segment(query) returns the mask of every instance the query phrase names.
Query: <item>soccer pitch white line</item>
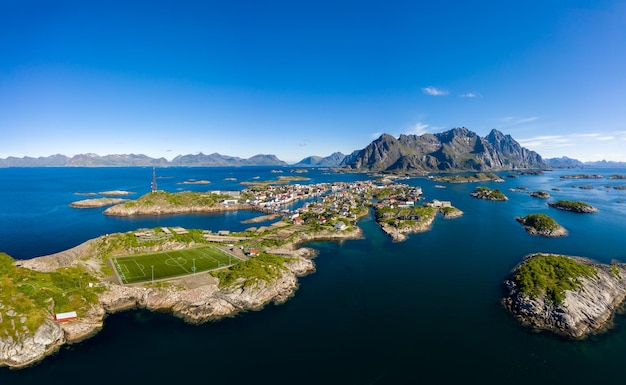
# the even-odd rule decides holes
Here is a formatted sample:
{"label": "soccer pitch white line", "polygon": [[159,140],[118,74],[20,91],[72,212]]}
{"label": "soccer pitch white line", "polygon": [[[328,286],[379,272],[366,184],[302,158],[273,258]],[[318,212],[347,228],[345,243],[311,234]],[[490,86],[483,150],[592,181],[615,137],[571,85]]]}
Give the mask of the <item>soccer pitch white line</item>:
{"label": "soccer pitch white line", "polygon": [[182,269],[187,273],[190,274],[190,272],[185,268],[174,258],[168,253],[166,253],[164,254],[168,256],[169,260],[170,259],[173,261]]}
{"label": "soccer pitch white line", "polygon": [[[202,258],[210,259],[216,262],[218,268],[219,266],[220,268],[220,264],[225,264],[225,262],[223,262],[210,255],[207,255],[203,252]],[[220,249],[215,248],[213,249],[219,251],[229,257],[229,262],[231,262],[229,265],[232,264],[232,261],[230,258],[231,257],[235,259],[237,262],[240,259],[235,256]]]}
{"label": "soccer pitch white line", "polygon": [[[117,261],[121,269],[120,273],[124,274],[124,279],[128,284],[128,279],[134,280],[134,279],[147,277],[145,273],[144,266],[137,263],[136,259],[125,259],[120,263]],[[135,264],[138,270],[141,274],[134,275],[130,275],[131,270],[127,264],[131,262]]]}
{"label": "soccer pitch white line", "polygon": [[[142,275],[136,277],[142,277],[142,278],[146,277],[145,270],[144,271],[144,266],[137,263],[135,259],[132,259],[132,261],[136,264],[137,268],[141,271]],[[133,278],[135,278],[134,276]]]}

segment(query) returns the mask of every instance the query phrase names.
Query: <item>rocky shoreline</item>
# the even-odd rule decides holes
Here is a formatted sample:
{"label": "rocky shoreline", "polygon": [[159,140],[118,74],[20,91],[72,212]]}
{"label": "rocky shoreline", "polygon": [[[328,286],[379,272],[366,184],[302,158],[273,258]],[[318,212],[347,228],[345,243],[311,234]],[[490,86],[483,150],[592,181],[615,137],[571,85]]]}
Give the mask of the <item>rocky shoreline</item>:
{"label": "rocky shoreline", "polygon": [[521,224],[522,224],[527,233],[534,235],[538,235],[546,237],[562,237],[568,235],[568,230],[554,221],[554,227],[549,227],[541,228],[543,227],[538,227],[532,223],[528,216],[524,217],[519,217],[519,216],[514,218]]}
{"label": "rocky shoreline", "polygon": [[602,332],[611,328],[613,316],[618,308],[623,305],[626,298],[626,264],[601,264],[579,257],[566,257],[592,267],[597,271],[595,275],[588,277],[580,277],[576,280],[581,284],[577,289],[564,291],[565,296],[562,303],[555,303],[545,292],[540,295],[532,296],[523,293],[515,277],[521,266],[536,255],[532,255],[525,257],[524,261],[514,268],[503,284],[504,294],[502,301],[503,306],[523,325],[537,331],[547,331],[573,339],[582,339],[590,335]]}
{"label": "rocky shoreline", "polygon": [[[58,351],[61,346],[81,341],[94,335],[104,327],[106,315],[125,310],[144,309],[169,313],[195,325],[232,316],[242,312],[260,309],[271,303],[281,304],[293,296],[298,287],[298,278],[314,271],[315,266],[312,260],[316,253],[310,248],[300,247],[300,243],[317,240],[337,240],[362,238],[362,230],[355,226],[352,230],[343,232],[324,231],[312,234],[300,233],[294,242],[266,251],[290,257],[281,274],[271,281],[257,280],[252,284],[237,283],[227,287],[220,287],[218,279],[208,274],[197,274],[170,280],[168,285],[162,287],[152,286],[122,286],[103,279],[100,283],[105,290],[98,297],[98,304],[79,318],[68,322],[55,322],[51,316],[31,335],[25,332],[18,338],[0,338],[0,365],[15,368],[27,367]],[[51,272],[63,267],[80,265],[99,270],[96,245],[100,238],[95,238],[71,249],[51,255],[15,262],[19,266],[44,272]]]}
{"label": "rocky shoreline", "polygon": [[595,213],[599,211],[597,208],[583,202],[558,201],[554,202],[548,202],[549,206],[560,210],[569,211],[579,213]]}
{"label": "rocky shoreline", "polygon": [[383,222],[379,224],[382,230],[391,237],[393,241],[400,242],[406,240],[408,234],[413,234],[428,231],[430,228],[436,216],[432,216],[422,221],[417,224],[412,225],[408,225],[401,227],[395,227]]}

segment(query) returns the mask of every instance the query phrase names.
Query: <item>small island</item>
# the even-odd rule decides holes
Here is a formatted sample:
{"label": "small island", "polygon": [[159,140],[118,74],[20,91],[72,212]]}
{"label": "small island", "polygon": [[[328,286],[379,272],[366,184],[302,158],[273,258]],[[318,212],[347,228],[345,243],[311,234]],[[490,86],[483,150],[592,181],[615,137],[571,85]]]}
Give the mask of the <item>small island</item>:
{"label": "small island", "polygon": [[593,213],[598,212],[598,209],[594,207],[589,204],[583,202],[577,201],[560,200],[553,202],[548,202],[549,206],[560,210],[569,211],[579,213]]}
{"label": "small island", "polygon": [[491,189],[487,187],[477,187],[470,195],[475,198],[480,199],[496,201],[504,201],[508,200],[508,197],[498,189]]}
{"label": "small island", "polygon": [[179,182],[179,184],[190,185],[201,185],[210,184],[211,182],[207,180],[201,180],[189,179],[182,182]]}
{"label": "small island", "polygon": [[601,175],[597,174],[578,174],[574,175],[564,175],[559,178],[563,179],[599,179],[603,178]]}
{"label": "small island", "polygon": [[545,191],[541,190],[537,191],[534,191],[529,193],[530,196],[542,199],[547,199],[551,197],[549,193]]}
{"label": "small island", "polygon": [[248,181],[240,182],[240,185],[246,186],[257,187],[266,187],[270,185],[277,184],[288,184],[292,182],[296,182],[307,181],[311,179],[306,177],[300,176],[283,176],[281,175],[275,180],[260,181],[256,180],[254,181]]}
{"label": "small island", "polygon": [[515,219],[524,226],[525,230],[530,234],[548,237],[557,237],[566,236],[568,233],[566,229],[557,223],[554,219],[547,215],[543,214],[530,214],[523,217],[516,217]]}
{"label": "small island", "polygon": [[490,181],[499,182],[505,182],[502,178],[497,175],[493,173],[475,173],[477,174],[465,175],[455,175],[439,176],[435,176],[430,178],[437,182],[456,183],[469,183]]}
{"label": "small island", "polygon": [[135,194],[132,192],[121,190],[109,190],[111,191],[107,191],[99,192],[98,194],[106,196],[123,196]]}
{"label": "small island", "polygon": [[525,257],[523,261],[512,270],[503,285],[504,293],[502,304],[521,324],[537,331],[547,331],[570,338],[579,339],[604,331],[612,326],[611,322],[616,309],[620,307],[626,297],[626,266],[622,264],[599,264],[583,258],[551,254],[536,253]]}
{"label": "small island", "polygon": [[95,198],[91,199],[86,199],[72,202],[68,206],[75,208],[93,208],[116,205],[128,201],[128,199],[118,198]]}

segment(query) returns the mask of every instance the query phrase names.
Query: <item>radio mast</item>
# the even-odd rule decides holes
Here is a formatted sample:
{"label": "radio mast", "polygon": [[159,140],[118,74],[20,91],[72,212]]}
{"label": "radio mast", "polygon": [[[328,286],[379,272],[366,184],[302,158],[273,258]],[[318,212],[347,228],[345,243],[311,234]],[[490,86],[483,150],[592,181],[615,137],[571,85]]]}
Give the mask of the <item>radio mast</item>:
{"label": "radio mast", "polygon": [[153,167],[152,179],[151,186],[151,191],[156,193],[157,189],[156,174],[155,167]]}

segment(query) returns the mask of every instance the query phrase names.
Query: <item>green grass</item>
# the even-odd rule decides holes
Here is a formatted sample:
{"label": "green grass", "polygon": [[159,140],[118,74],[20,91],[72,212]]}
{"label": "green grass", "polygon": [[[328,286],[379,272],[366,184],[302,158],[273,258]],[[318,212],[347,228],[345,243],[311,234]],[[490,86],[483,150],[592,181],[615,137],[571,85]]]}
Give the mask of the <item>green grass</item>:
{"label": "green grass", "polygon": [[55,272],[49,273],[40,272],[20,267],[14,265],[14,260],[8,255],[0,253],[0,304],[4,305],[0,311],[2,315],[0,322],[0,338],[15,337],[22,333],[27,332],[33,333],[46,319],[50,319],[53,313],[76,311],[79,317],[85,314],[98,300],[97,294],[104,289],[96,285],[98,279],[79,267],[72,267],[62,268]]}
{"label": "green grass", "polygon": [[526,226],[529,226],[539,231],[553,231],[559,228],[559,224],[555,220],[549,216],[545,214],[529,214],[523,218]]}
{"label": "green grass", "polygon": [[591,205],[584,202],[576,201],[563,200],[559,200],[557,201],[550,204],[550,205],[558,208],[562,208],[571,210],[576,211],[581,211],[594,208]]}
{"label": "green grass", "polygon": [[561,304],[565,298],[565,290],[576,290],[580,285],[579,277],[589,277],[594,276],[597,272],[595,268],[567,257],[558,255],[551,255],[537,254],[529,259],[521,265],[514,278],[519,287],[521,292],[526,294],[531,297],[535,297],[544,293],[556,304]]}
{"label": "green grass", "polygon": [[121,206],[129,208],[134,207],[151,207],[155,206],[168,207],[201,206],[217,206],[222,199],[232,199],[232,197],[226,195],[211,193],[193,192],[187,191],[172,193],[164,191],[157,191],[148,193],[133,201],[129,201],[121,204]]}
{"label": "green grass", "polygon": [[175,250],[155,253],[113,258],[111,259],[122,282],[126,284],[144,282],[152,281],[152,269],[154,269],[154,279],[157,280],[196,273],[215,269],[241,262],[236,257],[211,246],[202,246],[181,250]]}
{"label": "green grass", "polygon": [[476,188],[471,195],[477,198],[489,200],[503,201],[508,199],[504,193],[498,189],[491,189],[487,187],[481,187]]}
{"label": "green grass", "polygon": [[246,286],[251,285],[260,280],[268,282],[279,277],[286,268],[283,264],[292,258],[263,253],[262,254],[223,270],[210,273],[219,279],[219,285],[222,287],[228,287],[238,282]]}

